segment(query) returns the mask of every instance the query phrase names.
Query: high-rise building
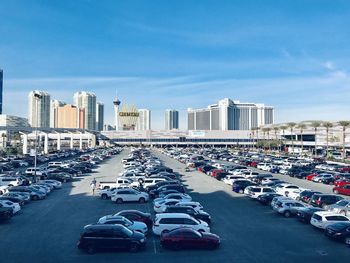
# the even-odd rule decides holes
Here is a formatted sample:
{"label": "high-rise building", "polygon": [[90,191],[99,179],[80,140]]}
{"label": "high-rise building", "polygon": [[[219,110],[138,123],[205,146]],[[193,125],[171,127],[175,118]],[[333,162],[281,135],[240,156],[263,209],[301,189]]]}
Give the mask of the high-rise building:
{"label": "high-rise building", "polygon": [[69,104],[65,104],[67,105],[60,106],[57,108],[57,112],[56,117],[57,117],[56,122],[56,127],[54,128],[63,128],[80,129],[84,129],[85,121],[85,110]]}
{"label": "high-rise building", "polygon": [[96,130],[101,131],[103,130],[104,124],[104,104],[100,102],[97,102],[96,107]]}
{"label": "high-rise building", "polygon": [[92,130],[96,130],[96,96],[95,94],[90,92],[80,91],[81,92],[76,92],[74,95],[74,100],[75,106],[81,109],[84,109],[85,113],[85,123],[84,125],[85,129]]}
{"label": "high-rise building", "polygon": [[233,101],[227,98],[221,100],[216,104],[210,105],[204,109],[188,109],[188,130],[248,130],[268,124],[274,124],[274,107],[270,106],[265,106],[264,104],[248,103],[242,103],[238,101]]}
{"label": "high-rise building", "polygon": [[4,70],[0,69],[0,114],[2,114],[3,106],[3,71]]}
{"label": "high-rise building", "polygon": [[147,109],[138,109],[139,115],[136,126],[136,130],[150,130],[151,128],[151,111]]}
{"label": "high-rise building", "polygon": [[179,112],[176,110],[169,109],[165,111],[165,128],[166,130],[179,129]]}
{"label": "high-rise building", "polygon": [[28,120],[29,124],[33,127],[37,127],[48,128],[50,125],[50,103],[51,101],[50,96],[47,92],[35,90],[36,91],[31,91],[28,96]]}
{"label": "high-rise building", "polygon": [[119,101],[117,94],[113,102],[115,113],[115,128],[117,132],[119,129],[119,107],[121,103],[120,99]]}
{"label": "high-rise building", "polygon": [[58,120],[58,107],[60,107],[66,105],[66,103],[58,100],[51,100],[50,109],[50,128],[58,128],[57,122]]}

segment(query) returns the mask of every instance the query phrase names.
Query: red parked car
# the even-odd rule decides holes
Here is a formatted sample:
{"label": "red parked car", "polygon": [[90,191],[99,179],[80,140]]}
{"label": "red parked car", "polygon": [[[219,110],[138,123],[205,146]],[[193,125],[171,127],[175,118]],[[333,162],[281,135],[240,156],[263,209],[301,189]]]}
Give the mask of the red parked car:
{"label": "red parked car", "polygon": [[334,182],[334,186],[339,187],[346,186],[344,185],[349,185],[350,184],[350,180],[339,180]]}
{"label": "red parked car", "polygon": [[333,190],[334,193],[337,194],[350,195],[350,185],[345,185],[341,187],[334,187]]}
{"label": "red parked car", "polygon": [[190,248],[203,249],[215,249],[219,247],[220,243],[220,239],[218,235],[203,232],[199,232],[190,228],[179,228],[166,233],[162,233],[160,240],[161,246],[165,248],[176,249],[186,249]]}
{"label": "red parked car", "polygon": [[123,216],[131,221],[143,222],[144,223],[147,225],[148,229],[151,229],[153,224],[153,221],[151,217],[151,214],[142,212],[137,210],[123,210],[119,212],[115,215]]}
{"label": "red parked car", "polygon": [[212,177],[216,177],[218,175],[216,174],[224,171],[220,169],[215,169],[213,170],[212,171]]}
{"label": "red parked car", "polygon": [[305,179],[311,181],[312,181],[312,180],[315,176],[319,176],[318,175],[317,173],[313,173],[311,174],[306,176]]}
{"label": "red parked car", "polygon": [[346,166],[344,167],[338,168],[337,171],[343,173],[349,173],[350,171],[350,166]]}

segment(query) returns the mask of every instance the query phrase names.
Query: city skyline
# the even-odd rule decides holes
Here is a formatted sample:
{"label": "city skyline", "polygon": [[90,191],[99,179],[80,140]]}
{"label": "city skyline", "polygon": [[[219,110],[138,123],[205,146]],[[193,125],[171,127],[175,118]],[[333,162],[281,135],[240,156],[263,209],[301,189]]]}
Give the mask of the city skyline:
{"label": "city skyline", "polygon": [[[152,128],[163,128],[163,111],[168,108],[177,108],[180,114],[180,129],[185,129],[187,122],[186,111],[187,107],[200,108],[225,97],[250,102],[259,102],[274,106],[276,110],[275,122],[298,121],[309,119],[337,120],[347,119],[350,106],[347,102],[350,92],[348,88],[350,66],[346,58],[350,52],[347,47],[348,35],[343,25],[349,22],[350,4],[345,1],[319,1],[316,7],[312,1],[294,1],[290,3],[277,3],[273,1],[264,1],[264,5],[253,5],[251,0],[240,4],[223,1],[219,4],[204,0],[200,9],[194,1],[167,3],[157,2],[150,5],[145,0],[137,3],[106,1],[103,5],[84,1],[64,1],[43,3],[39,1],[22,2],[12,1],[2,4],[0,14],[4,18],[0,31],[2,38],[0,45],[0,68],[4,70],[4,114],[27,116],[25,104],[28,92],[36,89],[48,91],[54,99],[71,102],[70,94],[78,90],[92,90],[105,106],[105,123],[114,125],[112,98],[117,87],[122,101],[136,105],[140,108],[149,108],[152,112]],[[96,13],[97,20],[87,19]]]}

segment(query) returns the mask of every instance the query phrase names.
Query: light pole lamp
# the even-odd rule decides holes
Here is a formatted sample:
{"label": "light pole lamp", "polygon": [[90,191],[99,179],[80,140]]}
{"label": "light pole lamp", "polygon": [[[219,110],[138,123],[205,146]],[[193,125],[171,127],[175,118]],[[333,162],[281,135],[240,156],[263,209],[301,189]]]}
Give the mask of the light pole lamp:
{"label": "light pole lamp", "polygon": [[36,103],[36,118],[35,133],[34,150],[35,148],[34,163],[34,176],[33,181],[36,182],[37,178],[37,137],[38,137],[37,135],[39,123],[39,118],[38,103],[42,96],[40,93],[36,92],[35,91],[34,96]]}

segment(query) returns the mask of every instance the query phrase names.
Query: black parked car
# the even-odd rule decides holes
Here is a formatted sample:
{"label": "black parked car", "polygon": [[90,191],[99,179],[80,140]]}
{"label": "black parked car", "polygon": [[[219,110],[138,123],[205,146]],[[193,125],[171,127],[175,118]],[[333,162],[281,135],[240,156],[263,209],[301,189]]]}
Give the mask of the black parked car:
{"label": "black parked car", "polygon": [[181,193],[184,193],[185,191],[185,187],[179,184],[174,184],[172,185],[165,185],[155,190],[153,190],[149,192],[149,196],[152,198],[157,198],[161,192],[168,190],[176,190]]}
{"label": "black parked car", "polygon": [[325,235],[334,239],[344,242],[349,246],[350,246],[350,223],[348,222],[338,222],[340,223],[335,223],[330,225],[326,227],[325,231]]}
{"label": "black parked car", "polygon": [[149,186],[145,188],[146,192],[151,192],[149,191],[155,190],[161,187],[166,185],[179,184],[179,182],[174,180],[175,181],[165,181],[157,182],[156,184]]}
{"label": "black parked car", "polygon": [[311,197],[315,194],[322,194],[321,192],[310,190],[306,190],[302,191],[299,195],[299,197],[297,197],[297,200],[302,201],[306,203],[309,203]]}
{"label": "black parked car", "polygon": [[310,198],[309,202],[312,206],[319,207],[323,208],[328,205],[334,204],[340,200],[344,199],[343,198],[343,197],[337,195],[327,194],[315,194]]}
{"label": "black parked car", "polygon": [[68,182],[72,180],[72,178],[70,174],[61,172],[52,172],[54,173],[49,173],[46,177],[46,179],[56,180],[62,182]]}
{"label": "black parked car", "polygon": [[182,213],[187,214],[191,216],[196,219],[198,219],[204,221],[209,224],[211,223],[211,216],[207,213],[203,211],[196,211],[193,207],[187,206],[168,206],[165,211],[165,213]]}
{"label": "black parked car", "polygon": [[83,250],[90,254],[94,253],[101,250],[128,250],[132,252],[136,252],[145,247],[146,243],[145,235],[139,232],[129,230],[129,229],[121,225],[89,225],[85,227],[83,232],[78,243],[78,248]]}
{"label": "black parked car", "polygon": [[296,216],[299,221],[305,223],[310,223],[311,218],[314,213],[314,212],[323,211],[324,211],[324,209],[316,207],[308,207],[304,208],[299,208],[296,213]]}
{"label": "black parked car", "polygon": [[8,207],[3,207],[3,206],[0,202],[0,220],[6,220],[12,217],[12,208]]}
{"label": "black parked car", "polygon": [[274,197],[281,196],[280,194],[274,193],[267,193],[269,194],[264,194],[257,197],[257,199],[261,204],[265,205],[269,205]]}

